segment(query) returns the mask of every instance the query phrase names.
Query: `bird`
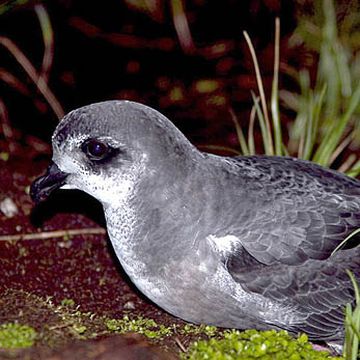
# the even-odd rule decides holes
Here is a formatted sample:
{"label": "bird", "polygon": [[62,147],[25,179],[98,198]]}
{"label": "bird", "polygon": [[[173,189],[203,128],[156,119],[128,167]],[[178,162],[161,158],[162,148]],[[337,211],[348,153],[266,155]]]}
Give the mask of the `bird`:
{"label": "bird", "polygon": [[225,328],[269,330],[286,330],[293,334],[306,333],[310,340],[339,344],[344,340],[344,308],[347,303],[354,304],[354,290],[347,269],[360,281],[360,248],[357,236],[343,244],[360,226],[360,181],[311,162],[290,157],[260,155],[228,157],[202,152],[196,148],[170,120],[155,109],[139,103],[126,100],[110,100],[85,106],[70,112],[60,121],[52,136],[53,157],[46,173],[34,181],[31,187],[31,197],[37,203],[46,199],[56,189],[80,189],[100,201],[104,211],[108,236],[118,259],[129,278],[146,297],[169,313],[191,323],[212,325]]}

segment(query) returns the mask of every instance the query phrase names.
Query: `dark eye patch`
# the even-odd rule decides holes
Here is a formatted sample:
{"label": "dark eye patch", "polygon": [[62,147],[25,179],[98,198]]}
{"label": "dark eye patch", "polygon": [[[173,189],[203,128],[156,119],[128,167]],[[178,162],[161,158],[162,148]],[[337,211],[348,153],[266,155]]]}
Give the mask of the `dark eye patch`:
{"label": "dark eye patch", "polygon": [[101,163],[107,161],[118,153],[119,153],[119,149],[114,148],[105,142],[98,139],[88,139],[81,145],[81,149],[90,160],[96,162]]}

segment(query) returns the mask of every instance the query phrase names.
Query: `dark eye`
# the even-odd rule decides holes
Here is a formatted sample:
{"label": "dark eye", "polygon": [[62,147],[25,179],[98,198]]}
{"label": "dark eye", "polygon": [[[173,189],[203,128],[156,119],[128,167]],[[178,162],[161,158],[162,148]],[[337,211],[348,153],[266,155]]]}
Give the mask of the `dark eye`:
{"label": "dark eye", "polygon": [[104,160],[111,152],[112,148],[107,144],[99,140],[95,139],[89,139],[83,143],[82,147],[81,147],[83,152],[92,160],[98,161],[100,160]]}

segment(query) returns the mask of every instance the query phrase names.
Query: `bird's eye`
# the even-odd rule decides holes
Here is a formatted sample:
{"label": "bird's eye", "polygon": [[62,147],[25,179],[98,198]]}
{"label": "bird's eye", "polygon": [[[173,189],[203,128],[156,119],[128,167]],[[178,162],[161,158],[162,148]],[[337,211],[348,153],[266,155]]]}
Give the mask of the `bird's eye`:
{"label": "bird's eye", "polygon": [[111,147],[107,144],[103,142],[96,139],[90,139],[86,141],[85,141],[82,146],[82,151],[92,160],[99,161],[104,159],[109,155],[111,151]]}

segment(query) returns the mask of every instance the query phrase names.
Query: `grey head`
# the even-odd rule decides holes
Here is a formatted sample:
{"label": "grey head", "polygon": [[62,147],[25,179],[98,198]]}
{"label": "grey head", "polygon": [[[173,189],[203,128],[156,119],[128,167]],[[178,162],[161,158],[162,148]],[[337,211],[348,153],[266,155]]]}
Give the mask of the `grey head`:
{"label": "grey head", "polygon": [[80,189],[93,196],[105,205],[109,203],[115,203],[126,197],[132,190],[134,184],[145,177],[149,179],[166,168],[166,172],[171,172],[171,164],[177,164],[178,171],[180,166],[186,166],[186,161],[199,153],[175,126],[164,116],[155,110],[142,104],[129,101],[107,101],[89,105],[75,110],[66,115],[59,124],[54,132],[52,139],[53,149],[53,163],[48,169],[47,174],[38,180],[32,185],[31,194],[35,201],[43,200],[54,190],[60,187],[68,189]]}

